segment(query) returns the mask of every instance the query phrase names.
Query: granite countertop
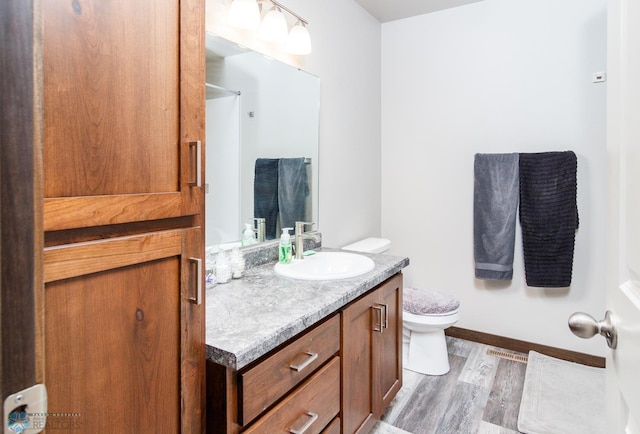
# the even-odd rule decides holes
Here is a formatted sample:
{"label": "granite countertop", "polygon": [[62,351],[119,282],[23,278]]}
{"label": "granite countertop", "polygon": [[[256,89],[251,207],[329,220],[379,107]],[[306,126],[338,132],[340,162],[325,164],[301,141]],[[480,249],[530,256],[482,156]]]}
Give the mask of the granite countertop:
{"label": "granite countertop", "polygon": [[[239,370],[310,326],[328,316],[409,265],[409,258],[389,255],[364,255],[372,258],[376,264],[374,270],[353,278],[329,281],[305,281],[279,276],[273,270],[275,261],[246,270],[244,277],[206,290],[206,356],[208,360],[233,369]],[[338,249],[321,248],[317,251],[334,251]]]}

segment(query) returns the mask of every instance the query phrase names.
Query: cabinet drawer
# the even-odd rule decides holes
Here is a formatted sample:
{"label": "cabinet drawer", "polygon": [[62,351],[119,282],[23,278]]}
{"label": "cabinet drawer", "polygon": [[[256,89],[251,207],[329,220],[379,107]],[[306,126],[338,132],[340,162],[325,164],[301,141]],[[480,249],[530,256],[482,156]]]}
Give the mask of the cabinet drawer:
{"label": "cabinet drawer", "polygon": [[340,406],[340,358],[336,356],[309,379],[246,430],[245,434],[301,433],[308,434],[320,434],[339,412]]}
{"label": "cabinet drawer", "polygon": [[339,351],[340,345],[340,319],[338,314],[313,330],[298,338],[262,362],[244,372],[239,374],[239,412],[238,416],[239,424],[243,426],[247,424],[306,378]]}
{"label": "cabinet drawer", "polygon": [[340,419],[341,418],[337,417],[322,431],[322,434],[340,434]]}

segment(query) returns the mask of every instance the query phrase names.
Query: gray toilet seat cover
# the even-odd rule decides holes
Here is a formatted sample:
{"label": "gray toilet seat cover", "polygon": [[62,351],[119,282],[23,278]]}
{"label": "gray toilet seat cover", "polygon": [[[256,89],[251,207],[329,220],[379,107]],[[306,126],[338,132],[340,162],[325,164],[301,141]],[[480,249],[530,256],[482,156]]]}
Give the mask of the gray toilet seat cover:
{"label": "gray toilet seat cover", "polygon": [[418,315],[439,314],[444,314],[452,312],[459,308],[460,304],[459,300],[447,293],[435,290],[426,290],[422,289],[405,287],[403,291],[403,306],[404,310],[410,313]]}

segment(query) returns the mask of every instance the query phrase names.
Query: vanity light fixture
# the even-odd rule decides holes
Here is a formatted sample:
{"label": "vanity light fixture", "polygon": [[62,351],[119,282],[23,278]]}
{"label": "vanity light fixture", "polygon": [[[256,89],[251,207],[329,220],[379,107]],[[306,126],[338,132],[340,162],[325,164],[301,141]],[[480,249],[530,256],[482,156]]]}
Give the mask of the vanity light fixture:
{"label": "vanity light fixture", "polygon": [[235,27],[245,29],[257,29],[260,25],[260,9],[257,0],[233,0],[231,4],[228,16],[228,20],[229,24]]}
{"label": "vanity light fixture", "polygon": [[[232,0],[228,18],[229,24],[235,27],[245,29],[256,29],[260,27],[259,37],[266,41],[284,45],[287,53],[298,55],[305,55],[311,53],[311,45],[310,36],[307,28],[308,22],[292,11],[275,0]],[[289,30],[283,11],[287,12],[297,20],[295,25]],[[264,3],[273,5],[260,24],[261,11],[265,9]]]}
{"label": "vanity light fixture", "polygon": [[279,6],[274,6],[265,16],[260,27],[260,37],[265,41],[277,43],[283,43],[287,40],[288,34],[288,27],[284,16]]}
{"label": "vanity light fixture", "polygon": [[310,36],[305,24],[302,20],[298,20],[295,26],[290,30],[286,44],[286,49],[288,53],[299,55],[305,55],[311,53],[311,45]]}

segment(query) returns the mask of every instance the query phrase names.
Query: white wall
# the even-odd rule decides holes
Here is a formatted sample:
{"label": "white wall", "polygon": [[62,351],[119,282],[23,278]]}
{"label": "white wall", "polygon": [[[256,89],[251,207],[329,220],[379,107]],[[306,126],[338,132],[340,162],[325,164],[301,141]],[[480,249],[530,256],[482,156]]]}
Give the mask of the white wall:
{"label": "white wall", "polygon": [[379,236],[381,229],[381,128],[381,103],[380,90],[381,72],[380,23],[352,0],[327,0],[321,1],[299,0],[288,0],[285,4],[309,20],[314,46],[308,64],[308,70],[321,78],[320,160],[320,228],[323,234],[323,245],[338,247],[368,236]]}
{"label": "white wall", "polygon": [[248,33],[229,29],[220,18],[227,0],[207,0],[207,29],[247,46],[294,65],[320,77],[320,81],[319,220],[318,229],[323,232],[323,245],[338,247],[367,236],[378,236],[381,230],[380,199],[381,184],[380,125],[381,113],[380,98],[381,24],[352,0],[283,0],[282,3],[309,21],[309,30],[312,42],[312,54],[304,57],[286,56],[259,42]]}
{"label": "white wall", "polygon": [[[592,84],[592,72],[606,70],[606,0],[489,0],[382,25],[382,235],[393,240],[393,252],[409,256],[412,263],[405,273],[405,285],[446,290],[458,297],[462,304],[460,327],[602,356],[607,348],[602,339],[582,340],[572,335],[566,326],[568,316],[578,310],[602,317],[605,309],[606,195],[605,104],[606,83]],[[473,157],[475,153],[536,152],[572,149],[578,156],[578,206],[581,220],[576,240],[572,286],[567,291],[530,288],[525,284],[520,233],[517,233],[513,281],[505,283],[493,283],[474,279],[473,244]]]}

